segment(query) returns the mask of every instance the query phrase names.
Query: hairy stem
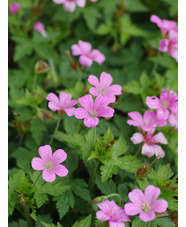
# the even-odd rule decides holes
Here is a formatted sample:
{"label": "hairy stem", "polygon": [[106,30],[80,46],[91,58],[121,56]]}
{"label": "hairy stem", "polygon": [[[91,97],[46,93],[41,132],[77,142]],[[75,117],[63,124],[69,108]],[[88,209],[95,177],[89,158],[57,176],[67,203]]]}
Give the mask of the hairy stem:
{"label": "hairy stem", "polygon": [[57,121],[56,127],[54,131],[50,140],[49,144],[51,147],[54,137],[54,136],[56,133],[58,129],[60,124],[61,119],[60,117]]}

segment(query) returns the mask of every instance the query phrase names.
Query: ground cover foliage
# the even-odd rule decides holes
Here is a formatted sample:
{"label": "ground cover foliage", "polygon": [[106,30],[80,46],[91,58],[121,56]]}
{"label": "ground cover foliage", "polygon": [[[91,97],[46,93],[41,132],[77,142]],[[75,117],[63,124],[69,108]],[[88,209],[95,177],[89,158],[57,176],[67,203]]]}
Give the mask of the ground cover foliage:
{"label": "ground cover foliage", "polygon": [[[96,218],[97,204],[105,199],[113,200],[122,208],[129,202],[128,193],[136,188],[144,191],[148,185],[153,185],[161,190],[159,198],[168,201],[167,213],[158,216],[150,222],[143,222],[138,215],[130,216],[131,222],[125,222],[125,226],[140,227],[153,227],[157,226],[164,227],[178,226],[178,194],[177,175],[178,155],[176,151],[178,146],[178,131],[168,124],[163,127],[157,127],[155,132],[162,132],[169,143],[161,146],[166,154],[163,158],[149,157],[141,154],[142,144],[133,144],[130,139],[138,128],[127,124],[128,112],[137,111],[142,114],[149,109],[146,103],[146,96],[160,96],[163,87],[178,92],[178,65],[174,58],[165,53],[158,51],[161,33],[158,27],[150,21],[150,16],[154,14],[164,19],[177,21],[177,1],[167,0],[99,0],[95,2],[87,1],[85,7],[81,8],[77,6],[74,12],[66,12],[62,6],[48,0],[16,0],[22,6],[16,14],[9,13],[9,100],[8,105],[9,111],[9,179],[8,200],[9,227],[23,226],[52,227],[78,227],[109,226]],[[96,129],[86,127],[82,121],[73,116],[61,115],[49,109],[46,98],[49,93],[54,93],[58,96],[60,92],[70,93],[75,100],[89,93],[90,85],[87,80],[90,74],[99,78],[102,71],[111,74],[114,84],[119,84],[122,88],[122,94],[116,98],[116,102],[109,105],[115,110],[113,118],[100,118]],[[34,170],[31,166],[31,162],[34,157],[38,157],[38,147],[51,144],[53,152],[58,149],[62,149],[68,154],[64,164],[70,173],[65,177],[56,176],[56,180],[50,183],[43,180],[41,176],[41,171]],[[71,46],[80,40],[91,43],[93,49],[98,49],[105,57],[105,61],[100,65],[94,61],[90,67],[84,67],[78,62],[79,57],[71,55]],[[45,26],[47,37],[43,37],[39,32],[32,28],[36,21],[41,21]],[[43,73],[38,73],[38,60],[44,61],[48,66],[44,68]],[[9,0],[9,5],[14,2]]]}

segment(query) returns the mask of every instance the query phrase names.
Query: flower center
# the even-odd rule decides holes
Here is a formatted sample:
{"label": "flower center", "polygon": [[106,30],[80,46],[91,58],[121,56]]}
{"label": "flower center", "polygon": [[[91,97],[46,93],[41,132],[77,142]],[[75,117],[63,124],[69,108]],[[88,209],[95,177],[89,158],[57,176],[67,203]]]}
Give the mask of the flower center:
{"label": "flower center", "polygon": [[168,100],[164,100],[163,102],[162,100],[161,106],[166,109],[167,108],[168,108],[170,103],[169,102]]}
{"label": "flower center", "polygon": [[49,170],[53,168],[53,164],[51,162],[47,162],[46,164],[45,162],[45,169]]}
{"label": "flower center", "polygon": [[141,209],[146,213],[150,211],[151,209],[150,205],[147,203],[143,203]]}
{"label": "flower center", "polygon": [[97,112],[95,110],[91,110],[93,111],[89,112],[89,116],[92,117],[92,118],[97,117]]}
{"label": "flower center", "polygon": [[105,89],[103,87],[102,89],[98,89],[98,93],[102,94],[103,96],[105,93]]}

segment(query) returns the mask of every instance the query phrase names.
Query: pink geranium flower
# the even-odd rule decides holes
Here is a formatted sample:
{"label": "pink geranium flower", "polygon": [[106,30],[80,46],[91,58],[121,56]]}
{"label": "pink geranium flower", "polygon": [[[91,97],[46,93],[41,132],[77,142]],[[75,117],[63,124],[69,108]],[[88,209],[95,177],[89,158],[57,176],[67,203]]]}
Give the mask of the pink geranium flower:
{"label": "pink geranium flower", "polygon": [[115,95],[119,95],[122,94],[122,89],[120,85],[111,85],[111,84],[113,80],[111,75],[105,72],[102,72],[100,76],[100,82],[97,77],[93,75],[90,75],[88,78],[88,82],[93,85],[96,86],[89,89],[90,93],[95,96],[102,96],[106,98],[111,102],[115,102],[116,98]]}
{"label": "pink geranium flower", "polygon": [[77,104],[79,102],[75,100],[71,100],[72,97],[71,94],[65,92],[61,92],[59,95],[59,99],[55,94],[51,93],[49,93],[46,98],[46,99],[50,101],[48,104],[49,109],[51,109],[53,111],[64,112],[69,116],[73,116],[75,108],[73,106]]}
{"label": "pink geranium flower", "polygon": [[166,123],[166,121],[162,120],[157,120],[157,114],[154,112],[150,111],[146,111],[143,116],[138,112],[134,112],[136,111],[128,113],[128,116],[131,117],[132,120],[127,120],[127,123],[130,125],[136,126],[144,131],[148,131],[157,126],[164,126]]}
{"label": "pink geranium flower", "polygon": [[34,24],[33,28],[40,33],[41,33],[42,36],[45,37],[47,36],[44,25],[42,23],[38,21]]}
{"label": "pink geranium flower", "polygon": [[85,126],[90,127],[95,127],[99,122],[99,118],[97,117],[103,117],[108,118],[113,117],[114,111],[115,110],[108,106],[108,101],[102,97],[100,96],[96,97],[95,101],[93,103],[93,99],[91,95],[88,94],[78,99],[79,102],[83,108],[79,107],[74,111],[74,116],[78,119],[84,119],[84,122]]}
{"label": "pink geranium flower", "polygon": [[92,47],[90,43],[79,40],[77,44],[72,45],[71,50],[72,48],[72,55],[78,56],[79,55],[80,55],[79,60],[80,64],[87,67],[91,66],[93,61],[95,61],[99,64],[101,65],[105,60],[105,57],[99,50],[95,49],[91,51]]}
{"label": "pink geranium flower", "polygon": [[53,0],[54,3],[59,4],[63,4],[64,10],[69,12],[73,12],[75,10],[76,6],[76,5],[80,7],[84,7],[86,3],[86,0]]}
{"label": "pink geranium flower", "polygon": [[176,29],[172,29],[169,34],[169,39],[162,39],[160,40],[160,44],[159,51],[164,52],[166,52],[177,61],[178,61],[178,30]]}
{"label": "pink geranium flower", "polygon": [[150,18],[150,21],[157,24],[158,28],[159,27],[162,32],[163,36],[164,36],[170,33],[170,31],[176,27],[177,27],[176,24],[176,22],[174,21],[172,21],[164,19],[161,20],[158,16],[154,15],[153,14]]}
{"label": "pink geranium flower", "polygon": [[146,103],[149,108],[153,109],[157,109],[157,115],[158,119],[165,120],[167,120],[169,116],[169,111],[174,112],[172,113],[177,113],[178,111],[178,96],[175,92],[171,90],[168,93],[169,88],[165,89],[162,89],[162,93],[160,94],[160,98],[158,98],[155,96],[147,97],[146,99]]}
{"label": "pink geranium flower", "polygon": [[139,214],[139,217],[142,221],[147,222],[152,221],[155,217],[155,212],[158,213],[162,213],[166,211],[168,206],[168,204],[166,200],[162,199],[157,200],[158,196],[159,196],[161,191],[160,190],[158,187],[154,187],[153,185],[148,185],[150,186],[147,186],[144,192],[144,193],[139,189],[135,189],[130,192],[129,192],[128,196],[132,203],[129,203],[125,204],[124,208],[126,212],[129,216],[133,216]]}
{"label": "pink geranium flower", "polygon": [[101,221],[104,222],[108,221],[110,227],[125,227],[125,224],[122,222],[130,222],[130,220],[124,209],[123,209],[117,205],[114,201],[112,201],[106,200],[102,202],[97,204],[100,209],[100,210],[96,212],[96,218]]}
{"label": "pink geranium flower", "polygon": [[15,3],[10,4],[9,7],[11,14],[16,14],[17,11],[21,8],[19,3],[13,2]]}
{"label": "pink geranium flower", "polygon": [[52,182],[54,181],[56,177],[55,174],[56,174],[61,177],[63,177],[67,175],[68,174],[68,170],[65,166],[60,164],[60,163],[65,161],[67,157],[67,155],[64,150],[60,149],[56,150],[53,155],[52,152],[52,150],[50,146],[48,145],[43,146],[39,147],[39,156],[40,154],[41,158],[36,157],[32,159],[31,165],[34,170],[43,170],[42,176],[44,180],[48,182]]}
{"label": "pink geranium flower", "polygon": [[145,155],[149,157],[153,156],[155,153],[156,157],[163,158],[165,154],[162,148],[158,145],[155,144],[157,143],[166,144],[168,143],[166,139],[162,133],[160,132],[154,135],[153,134],[155,129],[153,129],[143,135],[140,133],[134,133],[132,137],[130,139],[134,144],[138,144],[142,142],[144,142],[143,146],[142,147],[142,155]]}

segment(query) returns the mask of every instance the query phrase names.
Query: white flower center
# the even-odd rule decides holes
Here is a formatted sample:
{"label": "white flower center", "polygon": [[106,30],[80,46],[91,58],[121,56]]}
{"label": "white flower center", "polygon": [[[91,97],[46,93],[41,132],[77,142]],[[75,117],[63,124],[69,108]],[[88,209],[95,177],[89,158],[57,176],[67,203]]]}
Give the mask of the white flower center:
{"label": "white flower center", "polygon": [[168,100],[164,100],[163,102],[162,100],[161,106],[166,109],[167,108],[168,108],[170,104]]}
{"label": "white flower center", "polygon": [[103,95],[104,95],[106,91],[105,90],[104,88],[100,89],[99,87],[98,92],[99,93]]}
{"label": "white flower center", "polygon": [[51,162],[47,162],[46,164],[45,162],[45,169],[49,170],[53,168],[53,164]]}
{"label": "white flower center", "polygon": [[146,213],[150,211],[151,209],[150,205],[147,203],[143,203],[141,209]]}
{"label": "white flower center", "polygon": [[95,110],[91,110],[93,111],[89,112],[89,116],[92,117],[92,118],[97,117],[97,112]]}

